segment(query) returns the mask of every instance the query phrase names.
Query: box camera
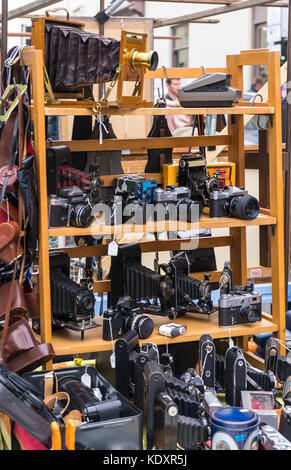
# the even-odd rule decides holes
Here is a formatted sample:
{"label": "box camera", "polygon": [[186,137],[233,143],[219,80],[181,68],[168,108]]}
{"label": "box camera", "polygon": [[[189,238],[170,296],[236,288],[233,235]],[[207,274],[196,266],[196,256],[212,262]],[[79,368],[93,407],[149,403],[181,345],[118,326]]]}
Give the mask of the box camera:
{"label": "box camera", "polygon": [[153,197],[154,191],[157,187],[157,181],[150,179],[145,178],[139,175],[125,175],[113,181],[116,188],[123,191],[133,195],[138,199],[149,203],[153,203]]}
{"label": "box camera", "polygon": [[219,181],[215,174],[211,179],[208,172],[205,157],[201,154],[189,153],[191,154],[182,155],[179,164],[178,181],[180,186],[184,186],[190,189],[191,198],[194,200],[199,201],[203,207],[208,206],[210,195],[213,191],[219,188]]}
{"label": "box camera", "polygon": [[[191,222],[195,222],[201,219],[202,213],[202,207],[199,201],[195,201],[190,199],[191,195],[190,189],[182,186],[178,187],[174,185],[170,185],[165,188],[167,189],[158,188],[154,190],[153,196],[153,200],[155,204],[163,204],[165,207],[165,218],[168,220],[174,219],[175,220],[181,220]],[[158,220],[158,210],[155,213],[155,220]]]}
{"label": "box camera", "polygon": [[252,323],[261,320],[262,305],[261,296],[258,292],[254,291],[254,285],[252,281],[247,282],[246,286],[234,286],[232,283],[232,274],[229,263],[226,261],[220,281],[220,297],[218,302],[219,312],[219,326],[230,326],[239,324]]}
{"label": "box camera", "polygon": [[234,186],[225,186],[223,190],[215,189],[210,195],[210,217],[222,217],[226,216],[235,217],[246,220],[250,220],[254,219],[258,216],[260,208],[259,201],[254,197],[248,194],[249,193],[245,189]]}
{"label": "box camera", "polygon": [[[81,332],[81,339],[83,339],[85,330],[100,326],[92,321],[94,316],[95,298],[93,292],[93,281],[86,279],[82,280],[81,285],[70,279],[70,259],[66,252],[61,252],[53,253],[50,253],[50,277],[51,305],[52,323],[53,327],[62,327]],[[33,322],[33,328],[37,333],[38,327],[37,322]]]}
{"label": "box camera", "polygon": [[91,212],[92,208],[86,196],[81,189],[76,186],[69,187],[60,189],[59,196],[53,195],[49,196],[49,226],[51,227],[72,226],[84,228],[88,227],[92,223],[93,219]]}
{"label": "box camera", "polygon": [[109,309],[103,313],[103,339],[107,341],[114,340],[130,330],[135,330],[138,334],[140,339],[145,339],[152,335],[154,327],[154,323],[152,319],[145,315],[143,315],[141,309],[134,304],[129,297],[123,298],[118,301],[116,309]]}

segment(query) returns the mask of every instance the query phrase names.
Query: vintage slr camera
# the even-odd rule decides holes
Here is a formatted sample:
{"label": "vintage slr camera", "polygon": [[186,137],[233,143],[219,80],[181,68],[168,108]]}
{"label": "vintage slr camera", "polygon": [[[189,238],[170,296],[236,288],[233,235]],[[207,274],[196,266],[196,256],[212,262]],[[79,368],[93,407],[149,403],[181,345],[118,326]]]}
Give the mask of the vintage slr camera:
{"label": "vintage slr camera", "polygon": [[[190,199],[191,195],[190,189],[182,186],[178,187],[174,185],[168,185],[166,189],[158,188],[154,190],[153,196],[153,200],[155,204],[163,204],[166,210],[165,213],[166,220],[177,219],[190,222],[194,222],[200,220],[202,213],[202,207],[199,201],[194,201]],[[156,210],[155,215],[155,220],[158,220],[158,213]]]}
{"label": "vintage slr camera", "polygon": [[218,302],[219,310],[219,326],[228,326],[249,323],[253,323],[261,320],[262,305],[261,300],[261,296],[258,292],[254,291],[254,285],[253,281],[248,281],[246,286],[234,286],[232,283],[232,274],[229,262],[226,261],[220,281],[220,297]]}
{"label": "vintage slr camera", "polygon": [[189,153],[191,154],[182,155],[179,164],[179,168],[177,180],[178,180],[179,186],[184,186],[190,189],[191,198],[194,200],[199,201],[203,207],[208,206],[210,195],[213,191],[219,189],[218,174],[211,178],[207,170],[206,158],[202,154]]}
{"label": "vintage slr camera", "polygon": [[154,327],[154,323],[152,319],[145,315],[143,315],[141,309],[128,297],[124,297],[119,300],[115,309],[109,308],[103,315],[103,340],[109,341],[113,339],[114,340],[120,337],[126,332],[130,330],[135,330],[138,334],[140,339],[146,339],[152,334]]}
{"label": "vintage slr camera", "polygon": [[239,188],[235,186],[225,186],[223,190],[215,189],[210,195],[210,217],[221,217],[225,216],[236,217],[241,219],[250,220],[254,219],[258,216],[260,208],[259,201],[254,197],[248,194],[248,192],[243,188]]}
{"label": "vintage slr camera", "polygon": [[70,279],[70,259],[66,252],[59,252],[55,253],[50,253],[50,278],[51,300],[52,324],[55,327],[63,327],[81,332],[81,339],[83,339],[85,330],[93,328],[100,325],[92,321],[94,314],[95,298],[93,292],[93,281],[90,279],[85,279],[79,284]]}
{"label": "vintage slr camera", "polygon": [[92,209],[88,199],[81,189],[75,186],[59,189],[59,196],[53,195],[49,196],[49,226],[51,227],[72,226],[84,228],[88,227],[92,223],[93,219],[91,212]]}

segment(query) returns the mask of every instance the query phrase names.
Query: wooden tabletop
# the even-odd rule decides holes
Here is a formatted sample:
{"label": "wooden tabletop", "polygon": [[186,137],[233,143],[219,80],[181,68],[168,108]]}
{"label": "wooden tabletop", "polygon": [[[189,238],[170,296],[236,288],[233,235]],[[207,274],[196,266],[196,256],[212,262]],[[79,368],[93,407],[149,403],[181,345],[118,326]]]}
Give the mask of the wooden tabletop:
{"label": "wooden tabletop", "polygon": [[[198,341],[203,334],[210,334],[214,339],[219,338],[224,338],[229,336],[229,330],[232,337],[257,334],[278,331],[278,326],[265,316],[259,323],[240,325],[229,327],[222,327],[218,326],[218,313],[216,312],[209,316],[189,313],[181,317],[174,321],[179,324],[186,325],[187,329],[185,334],[175,338],[167,338],[168,344],[185,342]],[[111,341],[104,341],[102,338],[102,326],[85,331],[85,339],[80,341],[80,333],[68,329],[64,329],[53,332],[53,337],[52,342],[56,355],[62,355],[79,354],[93,352],[108,351],[112,350],[112,345]],[[150,342],[152,342],[158,345],[166,344],[166,338],[158,333],[158,328],[160,325],[173,322],[166,317],[154,316],[150,316],[156,325],[153,334],[148,339],[140,341],[140,344]],[[97,316],[96,320],[98,324],[102,325],[103,318]]]}
{"label": "wooden tabletop", "polygon": [[211,218],[207,215],[203,215],[199,222],[200,223],[188,223],[179,221],[149,222],[144,225],[135,225],[131,223],[115,226],[107,226],[96,221],[93,222],[88,228],[68,227],[50,228],[48,231],[49,236],[56,236],[99,235],[108,235],[116,233],[117,238],[122,238],[123,235],[127,233],[139,233],[160,232],[183,230],[192,230],[216,228],[224,228],[243,227],[265,225],[272,225],[276,224],[276,217],[260,213],[257,218],[250,220],[245,220],[229,217],[217,217]]}

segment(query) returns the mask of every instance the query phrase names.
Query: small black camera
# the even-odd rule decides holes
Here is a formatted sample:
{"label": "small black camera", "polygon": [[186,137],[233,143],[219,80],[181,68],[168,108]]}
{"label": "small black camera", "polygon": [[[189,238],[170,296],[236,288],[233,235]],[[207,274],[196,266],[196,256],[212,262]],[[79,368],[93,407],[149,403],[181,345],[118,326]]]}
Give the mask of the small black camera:
{"label": "small black camera", "polygon": [[232,274],[229,263],[226,261],[220,281],[220,297],[218,302],[219,310],[219,326],[229,326],[248,323],[253,323],[261,320],[262,306],[262,301],[261,296],[258,292],[254,291],[254,285],[253,281],[248,281],[246,286],[234,286],[232,283]]}
{"label": "small black camera", "polygon": [[75,186],[59,189],[59,196],[53,195],[49,196],[49,226],[51,227],[72,226],[84,228],[88,227],[92,222],[94,218],[91,213],[92,209],[88,199],[81,189]]}
{"label": "small black camera", "polygon": [[154,328],[154,323],[152,319],[141,313],[141,309],[135,305],[133,301],[128,296],[119,300],[115,309],[111,308],[104,312],[103,317],[103,340],[108,341],[117,339],[129,330],[135,330],[138,334],[140,339],[146,339],[150,337]]}
{"label": "small black camera", "polygon": [[259,201],[254,197],[248,194],[248,192],[243,188],[239,188],[235,186],[226,186],[221,190],[215,189],[210,195],[210,217],[222,217],[226,216],[235,217],[246,220],[250,220],[254,219],[258,216],[260,208]]}

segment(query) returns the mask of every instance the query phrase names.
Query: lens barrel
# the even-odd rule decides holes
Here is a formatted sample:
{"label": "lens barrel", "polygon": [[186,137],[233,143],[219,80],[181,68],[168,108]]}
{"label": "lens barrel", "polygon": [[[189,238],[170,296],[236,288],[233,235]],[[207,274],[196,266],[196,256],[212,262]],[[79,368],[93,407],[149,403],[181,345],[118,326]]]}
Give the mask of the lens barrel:
{"label": "lens barrel", "polygon": [[230,203],[229,207],[231,215],[238,218],[245,220],[250,220],[254,219],[258,216],[260,208],[259,201],[254,197],[248,194],[246,195],[233,197]]}

